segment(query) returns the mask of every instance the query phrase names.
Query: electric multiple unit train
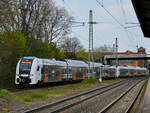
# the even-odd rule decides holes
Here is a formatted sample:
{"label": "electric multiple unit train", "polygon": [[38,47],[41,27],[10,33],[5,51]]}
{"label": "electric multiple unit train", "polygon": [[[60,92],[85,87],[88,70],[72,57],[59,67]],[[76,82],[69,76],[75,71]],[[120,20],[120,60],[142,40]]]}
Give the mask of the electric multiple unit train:
{"label": "electric multiple unit train", "polygon": [[[100,76],[104,78],[118,77],[133,76],[139,76],[148,74],[148,70],[145,68],[136,67],[126,66],[120,66],[116,67],[116,66],[103,65],[100,63],[94,63],[94,69],[93,69],[93,68],[88,69],[88,65],[90,64],[92,68],[92,64],[93,63],[89,62],[87,63],[83,61],[75,60],[71,60],[67,59],[63,61],[57,61],[54,59],[45,59],[34,57],[22,57],[18,62],[16,69],[16,76],[15,83],[19,85],[33,85],[42,83],[46,83],[64,81],[73,81],[82,80],[88,77],[90,77],[94,76],[95,78],[99,78]],[[89,73],[93,70],[94,70],[94,73],[95,74],[90,75]]]}

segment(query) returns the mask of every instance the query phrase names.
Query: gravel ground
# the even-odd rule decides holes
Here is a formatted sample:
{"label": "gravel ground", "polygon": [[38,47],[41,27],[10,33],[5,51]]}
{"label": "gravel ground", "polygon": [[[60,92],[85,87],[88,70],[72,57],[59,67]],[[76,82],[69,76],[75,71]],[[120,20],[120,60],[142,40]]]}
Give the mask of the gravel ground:
{"label": "gravel ground", "polygon": [[[109,91],[99,96],[93,97],[95,98],[90,99],[87,101],[80,103],[82,104],[77,105],[72,108],[65,110],[64,113],[95,113],[100,110],[109,103],[122,93],[124,91],[128,88],[127,87],[131,86],[136,80],[131,79],[130,81],[132,81],[132,83],[128,83],[119,87]],[[10,112],[13,113],[21,113],[26,110],[29,109],[40,106],[44,104],[48,103],[50,102],[45,102],[41,103],[38,103],[31,105],[27,107],[23,106],[23,105],[14,105],[14,107],[14,111]],[[81,93],[81,91],[79,91],[75,93],[71,93],[68,95],[64,95],[64,97],[70,96],[74,94]],[[35,89],[37,90],[33,90],[36,91],[40,89]],[[15,109],[16,108],[18,109],[19,110],[15,110]],[[43,112],[41,113],[45,113],[47,112]],[[101,87],[104,85],[100,86]],[[83,89],[82,92],[84,91]],[[12,105],[13,107],[13,102]],[[16,107],[15,108],[15,106],[18,106]],[[18,108],[23,108],[21,109]],[[63,98],[62,96],[61,98]]]}
{"label": "gravel ground", "polygon": [[8,112],[8,109],[9,105],[7,101],[8,100],[6,100],[2,98],[0,98],[0,113],[4,112]]}
{"label": "gravel ground", "polygon": [[96,92],[90,93],[85,96],[86,95],[73,99],[74,100],[70,100],[64,103],[59,104],[56,106],[52,106],[54,107],[47,108],[41,111],[36,112],[38,111],[35,112],[37,113],[48,113],[49,111],[53,111],[55,109],[59,107],[64,106],[71,103],[76,101],[79,100],[86,98],[88,96],[92,96],[90,95],[95,94],[105,90],[110,89],[110,87],[107,88],[99,90],[101,91],[97,90]]}
{"label": "gravel ground", "polygon": [[[15,104],[11,104],[11,112],[9,113],[22,113],[22,112],[33,108],[38,107],[51,102],[56,100],[57,99],[49,101],[43,102],[37,102],[29,106],[27,106],[20,104],[15,103],[17,104],[13,103]],[[97,84],[96,85],[88,88],[83,89],[79,89],[75,91],[71,92],[67,93],[69,94],[62,95],[62,97],[58,98],[58,99],[67,97],[73,95],[83,92],[88,90],[95,89],[97,87],[102,87],[105,85],[103,84],[104,85]],[[40,89],[36,89],[26,91],[28,92],[35,92],[40,90],[44,90],[42,88]],[[17,94],[20,93],[18,94],[23,93],[24,93],[24,91],[20,92],[16,92]],[[50,87],[52,88],[47,88],[50,89],[54,89],[58,87]],[[67,86],[66,84],[65,86]]]}
{"label": "gravel ground", "polygon": [[132,80],[132,82],[130,82],[124,85],[109,91],[108,91],[105,93],[101,95],[100,95],[88,100],[88,101],[83,102],[80,104],[68,109],[62,112],[65,113],[96,113],[106,106],[108,104],[113,100],[116,98],[123,92],[133,84],[136,80]]}
{"label": "gravel ground", "polygon": [[112,107],[111,109],[106,112],[108,113],[124,113],[126,110],[131,104],[134,99],[134,97],[135,97],[142,86],[144,82],[143,80],[141,83],[140,83],[136,86],[119,101],[113,106]]}

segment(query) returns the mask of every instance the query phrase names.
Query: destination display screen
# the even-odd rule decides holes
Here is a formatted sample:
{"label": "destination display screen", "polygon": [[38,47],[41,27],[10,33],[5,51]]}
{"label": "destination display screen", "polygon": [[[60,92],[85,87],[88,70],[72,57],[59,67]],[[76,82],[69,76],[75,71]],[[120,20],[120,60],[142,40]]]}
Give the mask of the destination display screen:
{"label": "destination display screen", "polygon": [[26,58],[22,58],[21,62],[20,63],[19,70],[19,74],[30,74],[32,64],[33,60],[33,59]]}

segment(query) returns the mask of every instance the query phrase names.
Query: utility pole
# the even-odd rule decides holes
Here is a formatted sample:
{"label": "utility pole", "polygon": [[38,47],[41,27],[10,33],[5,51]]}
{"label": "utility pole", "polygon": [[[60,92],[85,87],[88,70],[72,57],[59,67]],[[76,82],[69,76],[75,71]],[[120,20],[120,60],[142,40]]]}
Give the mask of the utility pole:
{"label": "utility pole", "polygon": [[[116,49],[115,44],[113,44],[113,57],[115,57],[115,52],[116,50],[115,51],[115,47]],[[115,61],[112,61],[112,64],[115,65]]]}
{"label": "utility pole", "polygon": [[115,52],[115,44],[113,44],[113,55]]}
{"label": "utility pole", "polygon": [[[97,22],[93,22],[93,13],[91,9],[89,12],[89,23],[88,21],[89,27],[89,48],[88,61],[89,59],[88,67],[88,71],[89,69],[88,73],[91,74],[90,70],[91,68],[92,67],[92,75],[94,71],[94,63],[93,50],[94,52],[93,47],[93,24],[97,24]],[[91,66],[90,62],[92,61],[92,66]]]}
{"label": "utility pole", "polygon": [[115,41],[116,49],[116,68],[118,65],[118,40],[117,36]]}
{"label": "utility pole", "polygon": [[138,45],[136,45],[137,51],[138,53]]}

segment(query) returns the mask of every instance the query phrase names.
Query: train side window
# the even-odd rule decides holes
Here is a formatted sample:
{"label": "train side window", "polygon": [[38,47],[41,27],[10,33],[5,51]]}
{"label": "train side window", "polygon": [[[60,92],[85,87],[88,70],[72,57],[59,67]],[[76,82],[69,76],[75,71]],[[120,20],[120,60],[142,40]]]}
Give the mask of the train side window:
{"label": "train side window", "polygon": [[40,67],[39,65],[37,68],[37,71],[39,71]]}
{"label": "train side window", "polygon": [[41,74],[44,74],[44,68],[41,69]]}

